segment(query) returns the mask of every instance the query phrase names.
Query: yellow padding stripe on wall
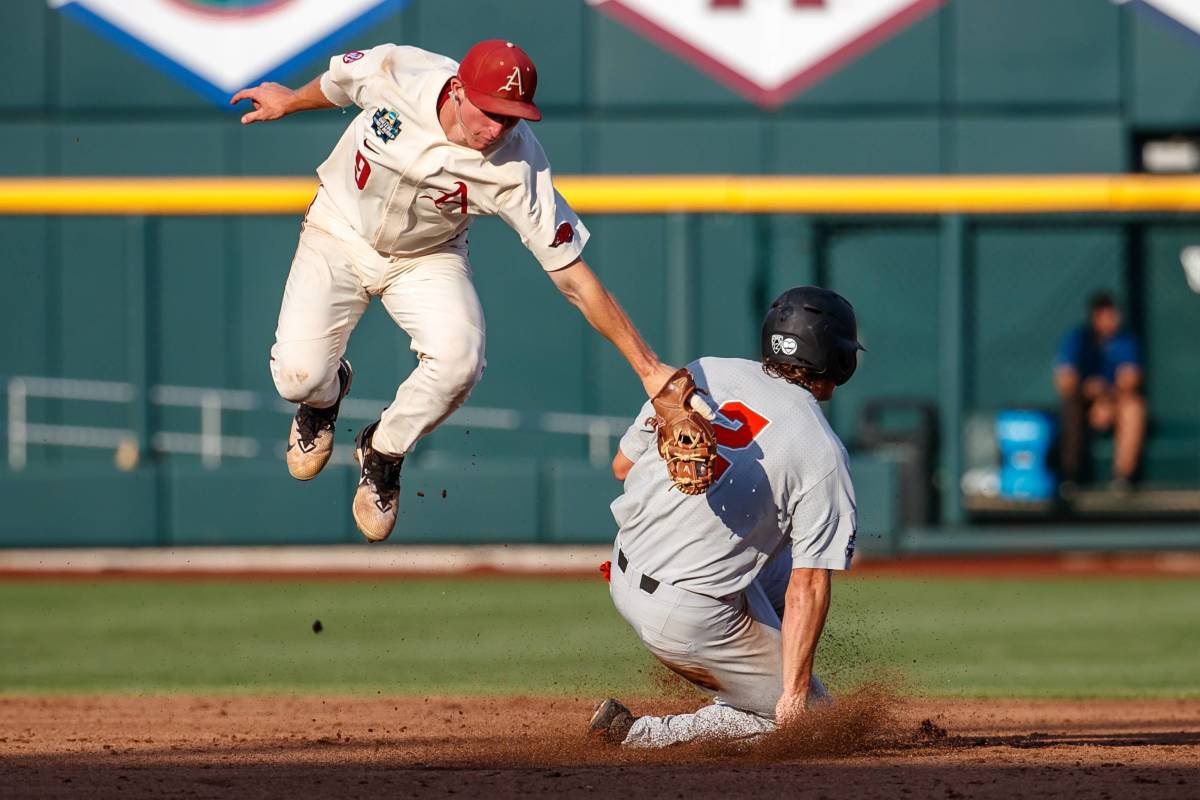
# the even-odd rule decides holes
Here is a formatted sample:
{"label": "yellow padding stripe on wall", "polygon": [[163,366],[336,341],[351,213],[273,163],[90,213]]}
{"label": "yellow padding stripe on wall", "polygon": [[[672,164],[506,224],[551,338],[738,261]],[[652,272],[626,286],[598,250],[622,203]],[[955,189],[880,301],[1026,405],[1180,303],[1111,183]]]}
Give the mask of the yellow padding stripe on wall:
{"label": "yellow padding stripe on wall", "polygon": [[[936,214],[1048,213],[1059,212],[1200,212],[1200,177],[1105,175],[1063,176],[865,176],[831,177],[701,175],[697,176],[559,176],[555,185],[580,213],[662,213],[666,212]],[[303,212],[311,200],[316,184],[312,178],[12,178],[0,179],[0,215],[140,215],[287,214]]]}

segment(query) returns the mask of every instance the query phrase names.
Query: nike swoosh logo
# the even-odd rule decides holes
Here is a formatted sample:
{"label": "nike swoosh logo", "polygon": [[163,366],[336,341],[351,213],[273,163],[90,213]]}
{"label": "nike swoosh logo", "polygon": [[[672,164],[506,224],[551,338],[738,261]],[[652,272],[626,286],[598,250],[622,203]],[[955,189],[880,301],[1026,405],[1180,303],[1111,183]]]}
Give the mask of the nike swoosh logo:
{"label": "nike swoosh logo", "polygon": [[365,137],[363,143],[366,148],[374,153],[378,154],[380,151],[373,147]]}

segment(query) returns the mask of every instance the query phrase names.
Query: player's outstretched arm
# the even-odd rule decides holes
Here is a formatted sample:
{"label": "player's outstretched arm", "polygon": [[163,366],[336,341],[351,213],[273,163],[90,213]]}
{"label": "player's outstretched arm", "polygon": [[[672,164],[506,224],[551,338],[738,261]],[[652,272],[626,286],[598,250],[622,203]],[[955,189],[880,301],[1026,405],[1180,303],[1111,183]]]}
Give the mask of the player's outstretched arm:
{"label": "player's outstretched arm", "polygon": [[661,362],[641,336],[614,297],[608,292],[583,259],[579,258],[567,266],[549,273],[551,279],[562,294],[577,307],[592,326],[616,346],[629,363],[641,381],[648,397],[654,397],[666,384],[676,369]]}
{"label": "player's outstretched arm", "polygon": [[615,478],[619,481],[624,481],[628,475],[634,464],[634,462],[630,459],[618,448],[612,463],[612,470]]}
{"label": "player's outstretched arm", "polygon": [[830,571],[826,569],[799,568],[792,571],[786,593],[785,608],[781,634],[783,691],[776,708],[776,723],[784,726],[805,710],[816,649],[825,623],[830,603],[831,587]]}
{"label": "player's outstretched arm", "polygon": [[321,77],[319,76],[295,91],[279,83],[265,82],[257,86],[240,90],[230,99],[230,104],[234,105],[244,100],[250,100],[254,106],[254,110],[242,116],[241,121],[244,125],[256,122],[278,119],[295,112],[300,111],[334,107],[337,105],[326,97],[321,88]]}

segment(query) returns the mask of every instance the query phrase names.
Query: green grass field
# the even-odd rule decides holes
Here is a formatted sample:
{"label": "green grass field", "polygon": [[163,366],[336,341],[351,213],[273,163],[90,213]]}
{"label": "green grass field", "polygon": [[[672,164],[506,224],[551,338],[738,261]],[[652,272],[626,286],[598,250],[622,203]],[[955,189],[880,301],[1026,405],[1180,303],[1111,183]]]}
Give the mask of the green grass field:
{"label": "green grass field", "polygon": [[[612,608],[602,581],[513,579],[421,580],[345,582],[161,581],[12,581],[0,585],[0,691],[11,693],[112,692],[185,692],[580,695],[652,693],[658,668]],[[944,696],[1081,697],[1200,697],[1200,585],[1185,579],[1040,579],[1002,580],[859,578],[835,582],[834,607],[818,659],[818,671],[842,687],[883,669],[902,674],[914,691]],[[314,634],[313,620],[321,620],[324,631]]]}

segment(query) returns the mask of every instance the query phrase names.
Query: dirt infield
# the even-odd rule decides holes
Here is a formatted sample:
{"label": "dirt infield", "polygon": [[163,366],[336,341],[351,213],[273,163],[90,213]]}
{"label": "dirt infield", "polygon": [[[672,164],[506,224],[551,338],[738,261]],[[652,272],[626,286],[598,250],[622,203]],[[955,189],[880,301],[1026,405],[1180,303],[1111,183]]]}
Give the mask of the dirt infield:
{"label": "dirt infield", "polygon": [[[0,697],[0,795],[5,797],[110,796],[262,797],[275,796],[399,797],[463,795],[483,797],[566,795],[631,798],[676,798],[796,795],[819,798],[1200,797],[1200,701],[1027,701],[895,700],[886,692],[867,690],[843,699],[836,709],[752,747],[713,746],[630,753],[585,740],[581,730],[592,707],[591,699],[228,697]],[[635,712],[682,710],[680,700],[633,704]]]}

